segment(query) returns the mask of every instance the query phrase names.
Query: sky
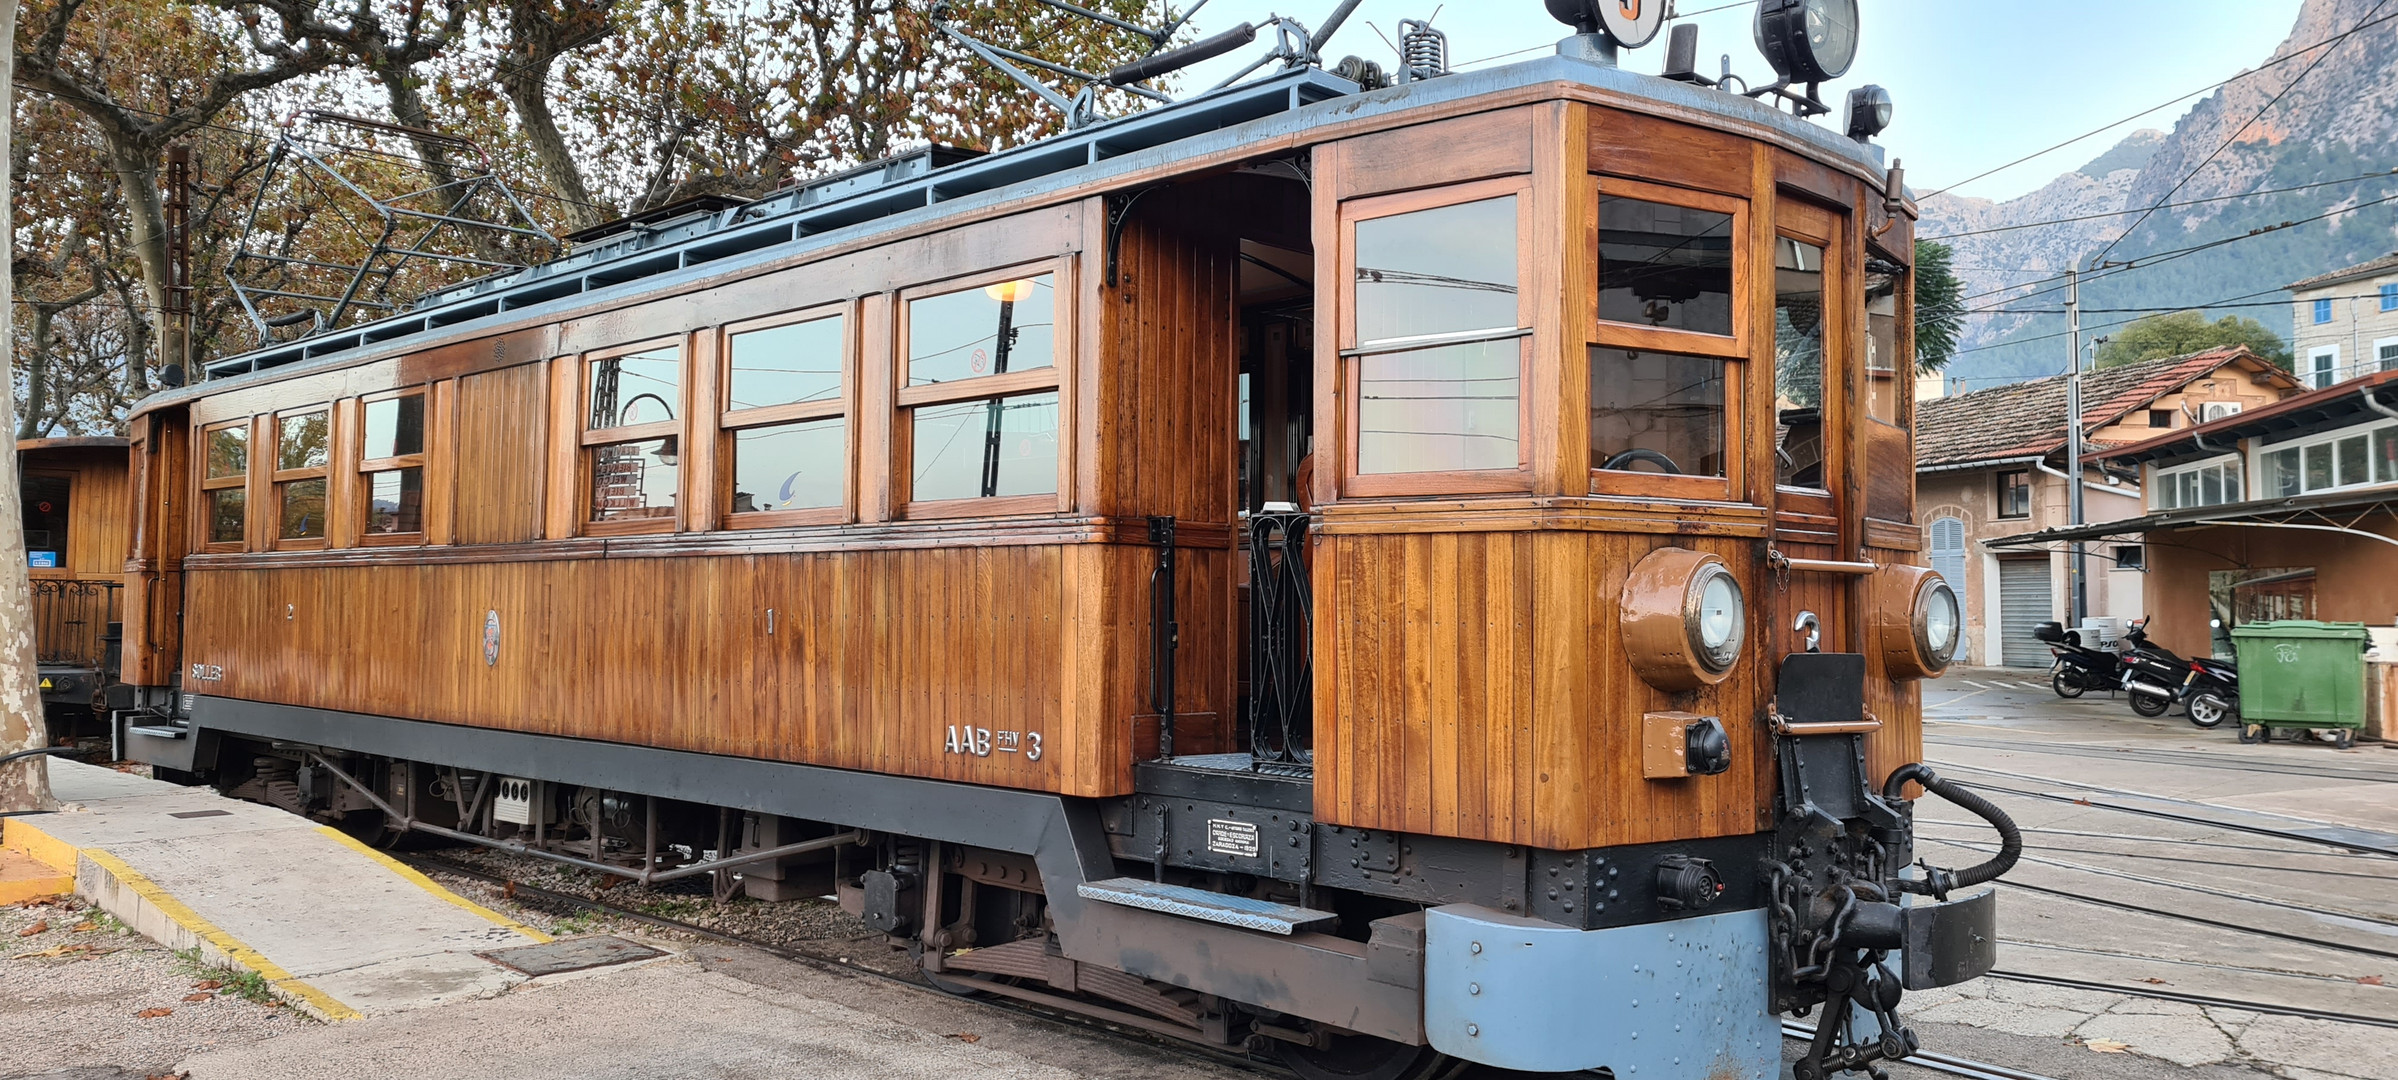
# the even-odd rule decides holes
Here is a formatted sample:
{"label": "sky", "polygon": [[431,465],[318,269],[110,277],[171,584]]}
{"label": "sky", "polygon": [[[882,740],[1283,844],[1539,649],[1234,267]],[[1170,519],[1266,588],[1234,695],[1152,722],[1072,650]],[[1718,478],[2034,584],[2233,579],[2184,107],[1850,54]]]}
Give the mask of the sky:
{"label": "sky", "polygon": [[[1957,188],[1957,194],[2002,200],[2029,192],[2099,156],[2128,132],[2144,127],[2167,128],[2200,97],[2183,100],[2126,122],[2125,117],[2222,80],[2265,61],[2292,28],[2302,0],[2015,0],[2006,4],[1957,0],[1861,0],[1861,53],[1848,75],[1823,91],[1835,108],[1850,87],[1876,82],[1889,90],[1896,102],[1892,127],[1878,140],[1906,164],[1910,188],[1927,194],[2110,123],[2107,132]],[[1352,52],[1391,67],[1398,20],[1434,15],[1434,26],[1448,34],[1453,67],[1508,63],[1548,53],[1568,29],[1550,18],[1539,0],[1366,0],[1326,49],[1333,61]],[[1731,53],[1733,71],[1755,86],[1771,81],[1771,72],[1752,43],[1753,2],[1677,0],[1701,30],[1699,70],[1714,75],[1720,55]],[[1285,12],[1312,27],[1338,0],[1208,0],[1191,23],[1200,35]],[[1255,46],[1191,69],[1187,87],[1212,86],[1267,48],[1263,36]],[[1665,35],[1625,57],[1626,68],[1654,74],[1663,62]]]}

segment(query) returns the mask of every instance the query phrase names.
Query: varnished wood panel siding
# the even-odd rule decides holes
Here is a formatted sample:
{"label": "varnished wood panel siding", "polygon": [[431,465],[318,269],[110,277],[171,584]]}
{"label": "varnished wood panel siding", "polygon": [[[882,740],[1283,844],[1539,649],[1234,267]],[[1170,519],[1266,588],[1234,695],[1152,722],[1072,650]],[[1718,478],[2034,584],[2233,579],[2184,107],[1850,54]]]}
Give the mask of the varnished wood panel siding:
{"label": "varnished wood panel siding", "polygon": [[[1316,813],[1328,823],[1459,836],[1560,849],[1750,832],[1757,827],[1758,678],[1768,669],[1751,653],[1733,677],[1717,687],[1679,696],[1652,690],[1629,671],[1614,613],[1623,580],[1640,555],[1674,542],[1723,555],[1755,596],[1738,541],[1582,532],[1329,535],[1317,546],[1318,657],[1317,736]],[[1734,767],[1724,775],[1661,782],[1641,779],[1641,713],[1665,708],[1721,715],[1732,737]]]}
{"label": "varnished wood panel siding", "polygon": [[[270,569],[203,569],[191,573],[190,658],[225,670],[204,692],[274,702],[1096,796],[1129,791],[1132,688],[1145,687],[1148,551],[1138,546],[1086,544],[954,547],[809,554],[320,565]],[[946,745],[950,725],[1019,733],[1017,752],[950,753]],[[1096,619],[1074,620],[1068,598],[1095,589],[1099,597],[1132,597]],[[496,611],[501,633],[496,663],[484,662],[485,613]],[[1096,668],[1069,672],[1079,655],[1102,658]],[[1038,732],[1042,757],[1032,761],[1030,734]],[[1191,553],[1203,565],[1222,553]]]}
{"label": "varnished wood panel siding", "polygon": [[535,539],[541,532],[548,375],[543,364],[530,363],[458,379],[455,462],[454,517],[456,541],[462,544],[508,543]]}

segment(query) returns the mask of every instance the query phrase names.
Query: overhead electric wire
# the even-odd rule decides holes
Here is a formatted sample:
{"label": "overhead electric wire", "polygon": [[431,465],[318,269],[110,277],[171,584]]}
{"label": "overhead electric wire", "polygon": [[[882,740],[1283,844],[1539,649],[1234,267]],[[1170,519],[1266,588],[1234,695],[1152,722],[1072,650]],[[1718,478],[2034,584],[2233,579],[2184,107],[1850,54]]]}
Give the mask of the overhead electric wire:
{"label": "overhead electric wire", "polygon": [[2350,31],[2332,39],[2304,70],[2294,77],[2263,106],[2237,129],[2228,136],[2196,166],[2189,170],[2167,193],[2090,260],[2096,266],[2126,238],[2209,165],[2225,150],[2236,143],[2242,135],[2302,82],[2335,51],[2340,41],[2369,25],[2392,0],[2378,0],[2373,9],[2366,14],[2366,20]]}
{"label": "overhead electric wire", "polygon": [[2346,32],[2292,52],[2287,56],[2270,60],[2256,68],[2236,74],[2226,79],[2178,96],[2077,136],[1954,183],[1920,197],[1925,200],[2049,154],[2186,100],[2217,90],[2234,82],[2260,74],[2297,58],[2307,52],[2335,44],[2374,25],[2398,18],[2398,13],[2364,22]]}
{"label": "overhead electric wire", "polygon": [[[2390,169],[2352,177],[2279,188],[2260,189],[2242,194],[2216,196],[2157,205],[2151,209],[2173,209],[2362,182],[2373,179],[2398,177],[2398,166]],[[2044,227],[2051,225],[2072,223],[2132,215],[2141,212],[2132,208],[2116,211],[2065,217],[1928,236],[1917,236],[1918,241],[1935,241]]]}

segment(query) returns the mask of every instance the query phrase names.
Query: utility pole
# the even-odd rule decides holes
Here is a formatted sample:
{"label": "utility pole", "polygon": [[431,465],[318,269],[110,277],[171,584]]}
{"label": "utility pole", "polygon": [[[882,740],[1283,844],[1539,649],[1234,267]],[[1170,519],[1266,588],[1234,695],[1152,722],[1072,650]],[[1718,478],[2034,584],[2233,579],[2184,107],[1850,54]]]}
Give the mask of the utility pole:
{"label": "utility pole", "polygon": [[[2069,524],[2077,528],[2085,523],[2084,493],[2082,484],[2081,327],[2077,269],[2069,268],[2066,272],[2070,344],[2069,367],[2066,388],[2066,430]],[[2068,626],[2079,629],[2087,615],[2085,545],[2079,538],[2071,541],[2068,563]]]}
{"label": "utility pole", "polygon": [[179,385],[190,380],[191,343],[193,319],[190,265],[191,154],[188,145],[175,145],[167,150],[165,214],[169,255],[169,275],[165,291],[166,315],[160,338],[161,370],[172,368],[180,377],[174,383]]}
{"label": "utility pole", "polygon": [[[35,625],[23,533],[22,522],[20,473],[13,463],[0,471],[0,756],[47,746],[48,735],[38,691],[34,635]],[[53,808],[45,760],[38,755],[0,766],[0,811],[18,812]],[[12,280],[0,276],[0,364],[13,387]],[[0,265],[13,261],[13,191],[0,192]],[[17,0],[0,0],[0,35],[14,41],[18,9]],[[0,392],[0,433],[17,430],[13,392]],[[0,161],[11,160],[8,125],[0,124]],[[0,74],[12,74],[14,52],[0,56]],[[0,104],[9,104],[11,83],[0,82]]]}

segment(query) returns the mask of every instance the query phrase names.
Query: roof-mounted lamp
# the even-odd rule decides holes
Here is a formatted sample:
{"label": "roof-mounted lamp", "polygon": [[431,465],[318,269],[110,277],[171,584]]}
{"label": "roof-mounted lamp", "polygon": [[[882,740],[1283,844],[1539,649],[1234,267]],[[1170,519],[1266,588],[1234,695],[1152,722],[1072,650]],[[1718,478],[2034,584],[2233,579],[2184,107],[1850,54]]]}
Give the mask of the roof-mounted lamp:
{"label": "roof-mounted lamp", "polygon": [[1847,72],[1857,56],[1860,26],[1857,0],[1760,0],[1755,27],[1755,44],[1777,74],[1789,82],[1819,83],[1838,78]]}
{"label": "roof-mounted lamp", "polygon": [[1847,118],[1844,125],[1846,134],[1856,141],[1867,142],[1888,128],[1892,118],[1893,102],[1888,90],[1878,85],[1870,84],[1849,91],[1847,98]]}
{"label": "roof-mounted lamp", "polygon": [[1651,42],[1663,27],[1670,5],[1668,0],[1545,0],[1546,8],[1555,19],[1575,28],[1576,35],[1559,43],[1559,53],[1609,64],[1615,63],[1618,48],[1638,48]]}

